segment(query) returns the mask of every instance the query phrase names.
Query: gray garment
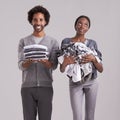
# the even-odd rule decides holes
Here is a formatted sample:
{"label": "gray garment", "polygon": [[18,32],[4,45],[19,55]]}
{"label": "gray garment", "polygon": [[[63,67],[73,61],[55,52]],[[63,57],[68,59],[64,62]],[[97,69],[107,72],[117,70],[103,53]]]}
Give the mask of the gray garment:
{"label": "gray garment", "polygon": [[30,68],[23,68],[22,63],[23,63],[25,59],[24,52],[23,53],[24,49],[23,50],[24,46],[36,44],[34,39],[36,38],[32,35],[30,35],[20,40],[18,48],[18,65],[21,70],[22,70],[22,87],[30,87],[43,86],[48,87],[52,86],[52,82],[53,80],[52,75],[52,71],[56,69],[58,64],[58,60],[56,54],[56,50],[59,49],[59,45],[57,41],[53,38],[49,36],[44,36],[42,40],[41,40],[39,44],[46,46],[48,49],[49,54],[48,56],[49,62],[50,60],[53,64],[53,67],[49,69],[41,63],[33,63],[28,67]]}
{"label": "gray garment", "polygon": [[23,110],[23,114],[24,120],[36,120],[36,117],[38,113],[38,120],[51,120],[52,108],[53,91],[53,88],[51,87],[31,87],[29,88],[22,88],[21,91],[22,100]]}
{"label": "gray garment", "polygon": [[[82,114],[83,114],[82,108],[83,104],[83,99],[85,96],[85,120],[94,120],[94,116],[96,101],[98,86],[98,81],[96,80],[97,76],[97,70],[92,62],[92,73],[91,73],[87,76],[82,79],[81,81],[76,83],[72,82],[71,77],[69,81],[71,82],[69,84],[70,88],[70,96],[71,104],[73,112],[73,120],[83,120]],[[94,40],[88,39],[86,39],[85,43],[87,47],[89,47],[93,52],[94,50],[97,52],[97,56],[102,62],[102,55],[100,51],[98,49],[97,44]],[[71,40],[71,38],[66,38],[62,41],[61,48],[66,44],[70,44]]]}
{"label": "gray garment", "polygon": [[71,103],[73,114],[73,120],[83,120],[83,115],[82,117],[83,113],[82,109],[83,107],[82,108],[83,105],[83,99],[85,96],[85,120],[94,120],[94,115],[95,111],[96,101],[98,86],[98,82],[95,80],[91,81],[86,81],[85,83],[77,85],[78,86],[70,86],[70,97]]}
{"label": "gray garment", "polygon": [[[98,49],[96,41],[91,39],[86,39],[85,43],[87,47],[89,47],[93,52],[95,50],[97,54],[97,56],[102,62],[102,55],[100,51]],[[97,71],[94,65],[92,63],[92,73],[91,80],[93,80],[97,78]],[[61,44],[61,48],[67,44],[70,44],[71,40],[71,38],[67,38],[63,39]],[[102,63],[101,62],[101,64],[102,64]]]}

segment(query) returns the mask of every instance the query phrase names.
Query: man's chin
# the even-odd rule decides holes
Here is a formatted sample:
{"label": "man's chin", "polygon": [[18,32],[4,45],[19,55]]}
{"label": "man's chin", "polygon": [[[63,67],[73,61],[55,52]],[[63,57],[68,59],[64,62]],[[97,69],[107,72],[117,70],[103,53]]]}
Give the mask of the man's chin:
{"label": "man's chin", "polygon": [[36,29],[35,31],[36,33],[40,33],[43,29]]}
{"label": "man's chin", "polygon": [[42,29],[45,27],[41,26],[34,26],[34,31],[38,33],[44,30]]}

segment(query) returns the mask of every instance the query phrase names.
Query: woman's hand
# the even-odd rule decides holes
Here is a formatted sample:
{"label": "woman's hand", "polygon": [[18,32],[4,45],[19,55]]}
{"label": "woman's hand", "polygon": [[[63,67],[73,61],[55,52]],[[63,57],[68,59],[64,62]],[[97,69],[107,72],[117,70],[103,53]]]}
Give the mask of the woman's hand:
{"label": "woman's hand", "polygon": [[67,65],[72,64],[74,64],[76,59],[74,56],[64,56],[64,60],[63,63]]}
{"label": "woman's hand", "polygon": [[81,63],[84,64],[90,62],[95,62],[96,60],[95,56],[92,54],[88,54],[83,56],[82,57]]}
{"label": "woman's hand", "polygon": [[66,66],[72,64],[77,63],[75,62],[76,58],[73,56],[64,56],[64,58],[63,62],[60,66],[60,71],[63,72],[65,71]]}
{"label": "woman's hand", "polygon": [[98,62],[95,56],[91,54],[89,54],[82,57],[82,62],[80,63],[84,64],[90,62],[92,62],[98,71],[101,72],[103,71],[103,67],[101,62]]}

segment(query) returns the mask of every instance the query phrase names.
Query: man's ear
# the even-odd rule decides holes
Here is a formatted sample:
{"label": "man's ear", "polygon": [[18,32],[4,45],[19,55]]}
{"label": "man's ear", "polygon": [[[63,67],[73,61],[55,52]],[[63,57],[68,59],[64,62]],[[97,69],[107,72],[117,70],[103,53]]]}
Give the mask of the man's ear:
{"label": "man's ear", "polygon": [[44,26],[48,25],[47,24],[46,20]]}

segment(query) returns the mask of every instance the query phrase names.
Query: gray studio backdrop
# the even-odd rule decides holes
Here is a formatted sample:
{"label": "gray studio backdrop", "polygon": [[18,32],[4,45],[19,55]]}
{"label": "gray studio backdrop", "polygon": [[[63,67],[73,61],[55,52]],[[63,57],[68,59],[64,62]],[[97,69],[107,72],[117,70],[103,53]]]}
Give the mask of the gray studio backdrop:
{"label": "gray studio backdrop", "polygon": [[[50,23],[45,30],[47,34],[56,38],[61,44],[62,39],[66,37],[71,37],[75,35],[74,27],[74,22],[76,18],[80,15],[86,15],[90,17],[92,24],[87,36],[89,38],[95,39],[97,42],[100,50],[102,51],[103,55],[104,72],[101,75],[100,73],[98,78],[99,84],[99,89],[98,93],[95,120],[120,120],[120,86],[119,69],[120,65],[119,61],[120,61],[119,47],[120,39],[119,41],[120,15],[119,13],[120,9],[120,4],[119,0],[59,0],[1,0],[0,3],[0,48],[0,120],[23,120],[22,113],[22,107],[20,90],[21,86],[21,72],[18,68],[17,61],[17,53],[18,43],[21,38],[26,36],[32,33],[33,28],[29,24],[27,20],[27,14],[28,10],[35,6],[39,4],[44,6],[50,11],[51,15]],[[60,73],[59,68],[54,72],[54,90],[53,109],[52,120],[72,120],[72,114],[69,97],[68,78],[64,75],[66,74]]]}

